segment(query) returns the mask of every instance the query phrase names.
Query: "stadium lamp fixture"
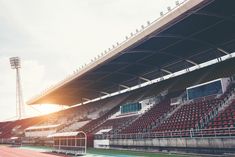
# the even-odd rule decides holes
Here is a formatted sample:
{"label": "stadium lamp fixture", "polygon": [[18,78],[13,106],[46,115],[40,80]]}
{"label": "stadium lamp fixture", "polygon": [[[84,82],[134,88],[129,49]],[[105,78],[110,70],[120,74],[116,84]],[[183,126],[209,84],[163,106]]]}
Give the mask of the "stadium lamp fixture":
{"label": "stadium lamp fixture", "polygon": [[11,57],[10,60],[10,64],[12,69],[17,69],[21,68],[21,64],[20,59],[19,57]]}

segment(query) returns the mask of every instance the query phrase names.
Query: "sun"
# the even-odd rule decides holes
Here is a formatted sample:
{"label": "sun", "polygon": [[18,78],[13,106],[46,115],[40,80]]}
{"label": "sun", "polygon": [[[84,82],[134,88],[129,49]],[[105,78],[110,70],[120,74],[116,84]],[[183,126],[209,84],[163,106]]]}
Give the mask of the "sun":
{"label": "sun", "polygon": [[63,109],[66,109],[67,107],[62,105],[50,104],[41,104],[37,105],[34,105],[30,107],[34,110],[35,113],[35,110],[38,114],[43,115],[48,114],[54,112],[56,112]]}

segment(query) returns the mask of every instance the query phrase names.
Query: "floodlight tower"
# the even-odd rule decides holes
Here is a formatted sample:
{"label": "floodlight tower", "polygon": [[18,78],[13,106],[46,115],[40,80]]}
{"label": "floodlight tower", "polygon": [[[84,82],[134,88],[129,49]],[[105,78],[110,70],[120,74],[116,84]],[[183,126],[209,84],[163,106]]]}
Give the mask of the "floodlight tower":
{"label": "floodlight tower", "polygon": [[21,119],[24,114],[24,105],[22,89],[21,84],[20,70],[21,66],[21,61],[19,57],[11,57],[10,60],[10,64],[12,69],[16,70],[16,117],[17,115],[18,119]]}

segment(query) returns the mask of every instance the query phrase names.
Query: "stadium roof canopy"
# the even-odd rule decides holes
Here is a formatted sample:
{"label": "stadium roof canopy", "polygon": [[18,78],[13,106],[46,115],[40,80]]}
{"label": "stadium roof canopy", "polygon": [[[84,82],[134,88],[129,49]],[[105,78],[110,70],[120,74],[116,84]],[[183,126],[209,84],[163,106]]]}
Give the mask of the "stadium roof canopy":
{"label": "stadium roof canopy", "polygon": [[146,81],[179,71],[229,54],[235,51],[235,1],[233,0],[189,0],[172,10],[131,37],[111,50],[103,56],[88,65],[65,81],[61,82],[46,92],[28,101],[28,104],[38,104],[49,103],[69,105],[73,105],[82,102],[82,98],[93,99],[105,94],[115,92],[121,89],[130,87]]}

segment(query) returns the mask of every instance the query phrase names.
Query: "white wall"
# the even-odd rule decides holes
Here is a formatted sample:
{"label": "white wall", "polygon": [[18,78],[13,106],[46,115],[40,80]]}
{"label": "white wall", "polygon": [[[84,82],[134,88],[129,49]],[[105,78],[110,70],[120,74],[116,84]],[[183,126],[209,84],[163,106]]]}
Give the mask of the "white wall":
{"label": "white wall", "polygon": [[228,86],[231,82],[230,78],[222,78],[221,80],[222,84],[222,88],[223,94],[225,92]]}
{"label": "white wall", "polygon": [[94,140],[94,148],[109,148],[110,142],[107,138],[107,141],[106,139],[104,140]]}

